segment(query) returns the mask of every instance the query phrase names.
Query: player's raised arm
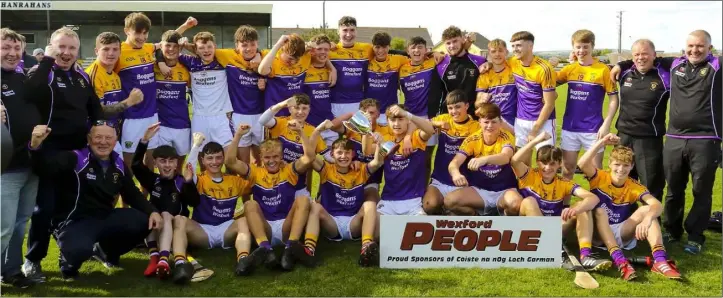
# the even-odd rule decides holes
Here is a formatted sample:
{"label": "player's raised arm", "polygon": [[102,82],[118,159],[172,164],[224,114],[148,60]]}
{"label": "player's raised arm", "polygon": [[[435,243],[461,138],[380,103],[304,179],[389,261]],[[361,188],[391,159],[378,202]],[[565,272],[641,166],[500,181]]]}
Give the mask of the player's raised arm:
{"label": "player's raised arm", "polygon": [[371,137],[370,135],[369,138],[373,138],[375,146],[374,159],[368,163],[367,167],[370,173],[374,173],[384,165],[384,159],[386,155],[382,151],[381,145],[383,138],[378,133],[374,133]]}
{"label": "player's raised arm", "polygon": [[414,115],[409,112],[402,109],[398,105],[390,107],[390,112],[393,116],[400,117],[405,117],[409,119],[415,126],[421,130],[420,137],[423,140],[429,140],[429,138],[435,134],[435,128],[429,120]]}
{"label": "player's raised arm", "polygon": [[[316,160],[316,150],[312,145],[309,139],[303,132],[304,123],[296,120],[292,120],[288,122],[289,130],[296,131],[299,136],[302,146],[304,153],[299,159],[294,162],[293,167],[297,173],[303,173],[307,171],[312,165]],[[312,136],[316,141],[318,138],[318,134],[312,132]]]}
{"label": "player's raised arm", "polygon": [[519,149],[511,158],[510,163],[513,168],[514,172],[518,178],[525,175],[528,171],[530,167],[525,164],[525,161],[531,160],[531,155],[533,151],[537,144],[544,142],[552,137],[547,132],[543,132]]}
{"label": "player's raised arm", "polygon": [[[308,144],[308,148],[306,147],[307,143],[302,143],[303,150],[305,155],[309,152],[310,153],[316,153],[315,149],[319,140],[320,140],[320,136],[321,132],[330,129],[331,126],[333,126],[332,121],[326,120],[321,123],[315,128],[310,137]],[[318,172],[322,170],[324,163],[324,159],[316,158],[315,154],[311,154],[313,161],[311,166],[314,170]]]}
{"label": "player's raised arm", "polygon": [[352,118],[355,113],[356,112],[348,112],[350,113],[343,114],[339,116],[332,120],[331,121],[332,125],[329,129],[340,134],[345,134],[346,132],[346,128],[343,124],[344,121],[347,121]]}
{"label": "player's raised arm", "polygon": [[278,51],[283,45],[289,41],[288,35],[282,35],[277,42],[272,48],[268,54],[263,58],[259,66],[258,71],[259,74],[265,76],[269,75],[271,73],[273,60],[274,60],[276,56]]}
{"label": "player's raised arm", "polygon": [[290,108],[296,106],[297,100],[295,96],[292,96],[287,99],[272,106],[263,113],[259,118],[259,124],[265,127],[269,128],[273,128],[277,124],[275,116],[278,112],[285,108]]}
{"label": "player's raised arm", "polygon": [[577,164],[578,166],[586,177],[590,178],[595,175],[597,169],[594,164],[594,160],[596,155],[599,150],[607,145],[613,145],[619,143],[619,138],[613,134],[609,134],[604,137],[596,141],[590,149],[586,150],[585,154],[579,159]]}
{"label": "player's raised arm", "polygon": [[250,170],[249,165],[242,161],[237,158],[237,152],[239,143],[241,138],[250,131],[250,125],[244,124],[240,124],[235,133],[232,141],[228,148],[228,151],[225,157],[224,164],[225,162],[226,167],[243,176],[247,178]]}

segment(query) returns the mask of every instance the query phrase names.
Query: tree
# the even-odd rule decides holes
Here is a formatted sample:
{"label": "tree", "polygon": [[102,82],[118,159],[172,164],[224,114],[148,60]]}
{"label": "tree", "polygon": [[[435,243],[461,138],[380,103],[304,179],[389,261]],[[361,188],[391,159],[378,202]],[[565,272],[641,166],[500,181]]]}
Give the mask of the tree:
{"label": "tree", "polygon": [[600,49],[598,50],[593,50],[592,55],[593,57],[604,56],[613,52],[612,51],[611,49]]}
{"label": "tree", "polygon": [[391,40],[390,48],[396,50],[405,51],[406,49],[406,42],[403,38],[395,37]]}
{"label": "tree", "polygon": [[304,40],[308,41],[313,37],[319,34],[324,34],[334,43],[338,43],[340,40],[340,38],[337,31],[332,29],[312,28],[312,29],[302,34],[301,36]]}

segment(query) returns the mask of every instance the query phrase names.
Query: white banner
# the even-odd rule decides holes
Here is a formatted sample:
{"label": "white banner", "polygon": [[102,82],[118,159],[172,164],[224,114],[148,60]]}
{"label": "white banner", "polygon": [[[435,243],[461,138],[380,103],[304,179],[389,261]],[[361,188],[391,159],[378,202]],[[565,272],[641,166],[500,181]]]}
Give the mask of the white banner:
{"label": "white banner", "polygon": [[560,217],[512,217],[502,216],[494,217],[472,216],[381,216],[380,255],[380,268],[440,268],[463,267],[496,268],[502,267],[523,268],[559,268],[561,264],[562,224]]}
{"label": "white banner", "polygon": [[1,9],[16,10],[51,10],[51,1],[1,1],[0,6]]}

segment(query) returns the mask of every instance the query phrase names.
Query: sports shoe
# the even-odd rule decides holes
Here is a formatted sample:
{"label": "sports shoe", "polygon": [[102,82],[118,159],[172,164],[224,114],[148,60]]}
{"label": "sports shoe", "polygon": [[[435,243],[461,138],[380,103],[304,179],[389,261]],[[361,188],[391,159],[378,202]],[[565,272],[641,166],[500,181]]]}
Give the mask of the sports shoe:
{"label": "sports shoe", "polygon": [[171,274],[171,270],[169,264],[165,261],[161,261],[157,263],[156,270],[156,274],[159,278],[159,279],[163,280],[167,279],[170,275]]}
{"label": "sports shoe", "polygon": [[604,271],[608,269],[612,266],[612,261],[606,259],[602,259],[589,255],[590,256],[583,257],[580,261],[583,268],[587,271],[594,271],[598,272],[600,271]]}
{"label": "sports shoe", "polygon": [[194,273],[194,267],[191,263],[187,262],[183,262],[174,266],[172,279],[173,283],[178,284],[184,284],[188,283],[191,279]]}
{"label": "sports shoe", "polygon": [[670,279],[680,279],[681,276],[674,263],[670,261],[658,261],[653,264],[651,271],[662,275]]}
{"label": "sports shoe", "polygon": [[378,264],[378,256],[379,248],[377,242],[371,241],[362,246],[358,263],[362,267],[369,267]]}
{"label": "sports shoe", "polygon": [[92,257],[103,264],[106,268],[110,269],[118,266],[117,262],[112,262],[109,258],[104,252],[99,244],[100,243],[95,243],[93,247],[93,252]]}
{"label": "sports shoe", "polygon": [[278,265],[278,260],[273,250],[262,247],[258,247],[248,256],[253,258],[249,261],[258,262],[262,262],[270,270],[275,269]]}
{"label": "sports shoe", "polygon": [[144,272],[144,276],[148,277],[152,277],[156,275],[157,273],[157,268],[159,261],[159,257],[157,256],[151,256],[148,263],[147,267]]}
{"label": "sports shoe", "polygon": [[77,269],[72,269],[60,268],[61,277],[64,281],[69,282],[75,281],[79,276],[79,273]]}
{"label": "sports shoe", "polygon": [[36,284],[36,282],[26,277],[22,273],[18,273],[10,276],[2,276],[1,282],[4,284],[10,285],[17,288],[24,289],[28,288]]}
{"label": "sports shoe", "polygon": [[662,238],[665,245],[676,243],[680,241],[680,239],[674,236],[669,232],[668,233],[667,231],[662,233]]}
{"label": "sports shoe", "polygon": [[687,253],[694,255],[696,255],[700,253],[702,249],[702,245],[696,242],[692,241],[688,241],[686,245],[684,245],[684,251]]}
{"label": "sports shoe", "polygon": [[46,280],[46,278],[42,271],[42,268],[39,262],[33,262],[29,260],[26,260],[21,269],[26,278],[31,280],[36,283],[44,283]]}
{"label": "sports shoe", "polygon": [[[314,255],[309,254],[306,247],[298,241],[294,241],[288,249],[290,249],[292,254],[295,259],[300,261],[303,265],[308,267],[312,267],[316,264],[316,259]],[[282,265],[283,263],[283,257],[282,259]]]}
{"label": "sports shoe", "polygon": [[291,247],[295,244],[291,243],[293,244],[289,247],[286,247],[282,255],[281,262],[281,268],[286,271],[290,271],[293,270],[295,264],[295,260]]}
{"label": "sports shoe", "polygon": [[635,270],[630,263],[626,261],[626,262],[622,263],[617,266],[621,274],[621,278],[626,281],[634,280],[637,276]]}

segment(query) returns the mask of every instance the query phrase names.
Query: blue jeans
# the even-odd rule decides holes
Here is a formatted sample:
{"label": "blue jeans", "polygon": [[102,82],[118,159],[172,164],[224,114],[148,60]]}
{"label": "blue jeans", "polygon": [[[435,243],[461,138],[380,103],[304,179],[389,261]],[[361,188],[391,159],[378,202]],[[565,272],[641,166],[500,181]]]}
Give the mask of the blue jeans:
{"label": "blue jeans", "polygon": [[2,224],[2,249],[3,255],[2,269],[3,275],[11,275],[19,272],[23,261],[22,248],[25,235],[25,229],[34,209],[38,188],[38,177],[29,169],[21,169],[21,170],[5,173],[0,177],[1,186],[2,204],[1,222]]}

